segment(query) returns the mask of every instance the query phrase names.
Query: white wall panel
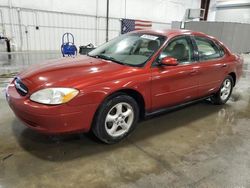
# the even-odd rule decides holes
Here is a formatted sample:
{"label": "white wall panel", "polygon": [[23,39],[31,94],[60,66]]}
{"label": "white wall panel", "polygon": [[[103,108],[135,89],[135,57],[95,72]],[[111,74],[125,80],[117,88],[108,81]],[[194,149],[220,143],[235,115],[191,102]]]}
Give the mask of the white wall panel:
{"label": "white wall panel", "polygon": [[152,24],[152,28],[155,29],[171,29],[171,24],[169,23],[159,23],[153,22]]}
{"label": "white wall panel", "polygon": [[246,23],[250,23],[250,6],[245,7],[229,8],[217,9],[215,18],[217,22],[218,21],[226,21],[231,22]]}
{"label": "white wall panel", "polygon": [[[71,1],[61,0],[1,0],[0,8],[3,12],[5,29],[8,37],[10,37],[17,50],[19,50],[22,46],[22,50],[60,50],[62,33],[71,32],[75,37],[76,46],[85,45],[89,43],[93,43],[97,46],[106,41],[106,0],[69,0]],[[148,20],[153,21],[153,28],[158,29],[165,29],[170,28],[172,20],[181,20],[187,8],[199,8],[200,4],[200,0],[187,0],[185,1],[179,0],[110,0],[109,40],[120,34],[120,18],[126,18]],[[11,15],[12,21],[10,18],[8,5],[12,4]],[[18,22],[18,8],[20,8],[20,16],[21,23]],[[23,44],[21,45],[21,35],[23,39]],[[21,29],[20,31],[19,24],[21,24]],[[34,27],[39,26],[38,30]]]}
{"label": "white wall panel", "polygon": [[250,0],[211,0],[210,3],[208,18],[208,21],[217,21],[245,23],[250,23]]}

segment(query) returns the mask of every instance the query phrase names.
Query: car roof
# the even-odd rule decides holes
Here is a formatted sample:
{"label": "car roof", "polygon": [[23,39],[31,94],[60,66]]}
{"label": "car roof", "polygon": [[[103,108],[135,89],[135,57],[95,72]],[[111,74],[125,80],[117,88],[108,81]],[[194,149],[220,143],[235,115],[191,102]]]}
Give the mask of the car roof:
{"label": "car roof", "polygon": [[147,30],[143,30],[135,31],[133,32],[144,33],[159,35],[162,35],[167,37],[181,35],[185,34],[190,35],[205,36],[205,37],[214,38],[214,37],[209,36],[201,32],[191,31],[192,30],[176,29],[151,29]]}
{"label": "car roof", "polygon": [[156,35],[160,35],[164,36],[168,38],[171,38],[180,35],[192,35],[197,36],[206,37],[214,41],[215,41],[225,48],[227,51],[227,52],[231,53],[229,49],[220,41],[214,37],[201,32],[189,30],[181,29],[150,29],[146,30],[139,30],[131,32],[133,33],[143,33]]}

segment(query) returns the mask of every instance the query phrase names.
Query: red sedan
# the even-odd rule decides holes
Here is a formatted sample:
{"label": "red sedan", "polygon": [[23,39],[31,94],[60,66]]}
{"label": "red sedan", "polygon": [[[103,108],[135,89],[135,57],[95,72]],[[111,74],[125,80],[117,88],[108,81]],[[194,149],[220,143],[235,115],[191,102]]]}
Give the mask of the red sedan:
{"label": "red sedan", "polygon": [[231,53],[228,48],[214,38],[201,33],[184,30],[144,30],[122,35],[104,44],[91,52],[86,56],[82,56],[75,58],[66,58],[32,67],[19,74],[9,85],[6,91],[6,97],[10,106],[16,115],[21,120],[29,127],[40,132],[54,134],[92,131],[99,139],[106,143],[115,143],[127,136],[135,127],[139,119],[143,117],[168,110],[174,107],[210,97],[212,104],[223,104],[227,102],[236,83],[242,73],[243,58]]}

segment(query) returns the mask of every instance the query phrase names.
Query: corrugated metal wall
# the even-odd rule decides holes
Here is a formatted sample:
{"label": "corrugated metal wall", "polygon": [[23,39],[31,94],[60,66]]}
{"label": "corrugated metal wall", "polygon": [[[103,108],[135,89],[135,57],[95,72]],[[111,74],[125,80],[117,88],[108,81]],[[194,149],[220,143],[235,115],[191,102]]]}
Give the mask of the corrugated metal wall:
{"label": "corrugated metal wall", "polygon": [[[89,43],[93,43],[95,45],[99,45],[105,41],[106,31],[106,18],[88,15],[50,11],[27,9],[22,9],[15,7],[11,9],[8,7],[0,6],[0,10],[2,11],[3,19],[3,24],[0,24],[0,32],[4,33],[8,36],[14,36],[13,40],[17,51],[22,50],[22,51],[29,50],[59,50],[60,48],[62,35],[66,32],[71,32],[75,37],[75,42],[77,47],[81,45],[85,45]],[[109,18],[109,39],[112,39],[120,34],[120,18]],[[153,28],[170,28],[171,24],[169,23],[153,22]],[[38,25],[39,29],[36,28]],[[11,17],[8,15],[12,15]]]}
{"label": "corrugated metal wall", "polygon": [[[217,38],[221,41],[234,52],[241,53],[243,53],[250,52],[250,24],[239,23],[223,22],[196,22],[193,21],[185,23],[185,29],[203,32],[209,35],[213,36]],[[172,28],[179,28],[180,26],[180,22],[173,22],[172,24]]]}

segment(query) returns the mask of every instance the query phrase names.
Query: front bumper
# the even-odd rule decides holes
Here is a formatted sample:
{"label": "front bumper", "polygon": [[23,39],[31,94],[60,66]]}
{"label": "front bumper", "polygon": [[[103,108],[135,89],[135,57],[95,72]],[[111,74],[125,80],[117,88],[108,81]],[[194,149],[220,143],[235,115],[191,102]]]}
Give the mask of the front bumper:
{"label": "front bumper", "polygon": [[76,132],[88,132],[91,126],[92,121],[97,105],[85,105],[73,106],[68,104],[56,105],[47,105],[36,103],[30,100],[28,96],[24,97],[19,94],[16,90],[14,85],[10,84],[6,90],[6,98],[11,108],[17,117],[23,122],[30,128],[42,133],[51,134],[73,133]]}

